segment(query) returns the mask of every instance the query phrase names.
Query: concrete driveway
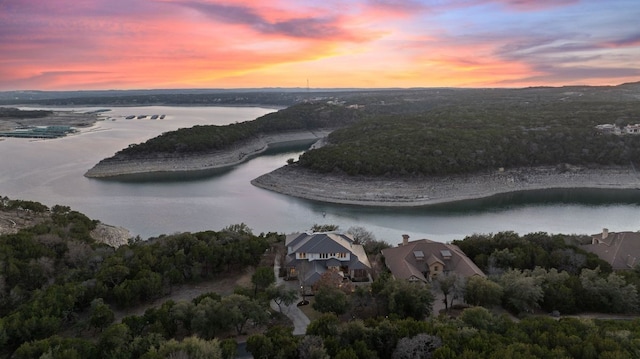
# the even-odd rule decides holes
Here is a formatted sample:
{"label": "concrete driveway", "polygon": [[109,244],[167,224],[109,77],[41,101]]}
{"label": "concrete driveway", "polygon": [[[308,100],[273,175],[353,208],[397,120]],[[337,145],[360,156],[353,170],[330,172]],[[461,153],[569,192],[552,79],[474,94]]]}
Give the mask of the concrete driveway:
{"label": "concrete driveway", "polygon": [[[292,305],[282,307],[282,311],[287,317],[291,319],[294,325],[293,335],[303,335],[306,333],[306,329],[310,322],[309,318],[297,307],[297,303],[301,300],[300,294],[298,298]],[[274,271],[276,278],[276,285],[284,284],[287,288],[296,289],[299,293],[299,286],[298,281],[290,281],[292,282],[284,281],[279,275],[279,271],[280,267],[277,262],[278,255],[274,262]],[[277,305],[275,302],[271,301],[270,305],[273,310],[280,311]]]}

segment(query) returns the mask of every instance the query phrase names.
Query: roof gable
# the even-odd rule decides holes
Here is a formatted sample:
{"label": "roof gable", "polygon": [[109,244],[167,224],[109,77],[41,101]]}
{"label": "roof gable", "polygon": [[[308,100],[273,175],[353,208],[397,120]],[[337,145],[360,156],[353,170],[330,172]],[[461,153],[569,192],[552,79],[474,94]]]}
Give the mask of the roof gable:
{"label": "roof gable", "polygon": [[614,270],[629,269],[640,263],[640,233],[636,232],[606,232],[605,235],[600,234],[592,236],[593,240],[592,244],[583,245],[582,248],[595,254],[602,259],[608,262]]}
{"label": "roof gable", "polygon": [[351,252],[349,243],[340,237],[335,235],[321,233],[323,234],[315,234],[310,236],[294,250],[297,252],[314,253],[335,253],[347,251]]}
{"label": "roof gable", "polygon": [[288,236],[285,242],[290,251],[289,257],[290,261],[294,260],[294,253],[350,253],[349,267],[355,269],[371,269],[370,263],[362,245],[353,244],[353,240],[349,235],[331,232],[322,232],[320,233],[312,233],[292,234]]}
{"label": "roof gable", "polygon": [[[408,279],[416,273],[422,274],[422,271],[427,271],[428,267],[436,263],[442,264],[445,270],[454,272],[460,275],[467,277],[476,275],[485,276],[483,272],[455,245],[432,241],[425,239],[409,242],[405,245],[385,249],[381,252],[385,258],[385,263],[395,277],[399,278]],[[421,252],[424,254],[425,260],[420,260],[414,253]]]}

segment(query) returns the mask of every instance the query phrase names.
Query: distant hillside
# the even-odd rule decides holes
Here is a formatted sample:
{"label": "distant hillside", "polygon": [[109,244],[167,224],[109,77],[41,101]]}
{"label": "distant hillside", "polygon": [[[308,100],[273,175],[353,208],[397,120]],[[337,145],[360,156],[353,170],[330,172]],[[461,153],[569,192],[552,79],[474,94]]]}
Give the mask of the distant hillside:
{"label": "distant hillside", "polygon": [[29,118],[39,118],[46,117],[52,114],[54,111],[38,110],[21,110],[17,108],[4,107],[0,107],[0,118],[14,118],[18,119]]}

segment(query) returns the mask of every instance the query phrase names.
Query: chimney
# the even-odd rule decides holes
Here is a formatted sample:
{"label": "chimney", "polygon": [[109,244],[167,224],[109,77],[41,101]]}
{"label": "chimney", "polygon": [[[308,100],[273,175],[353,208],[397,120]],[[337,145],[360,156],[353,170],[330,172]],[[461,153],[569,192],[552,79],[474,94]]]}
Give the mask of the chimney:
{"label": "chimney", "polygon": [[609,233],[607,228],[603,228],[602,235],[602,240],[608,239],[607,238]]}
{"label": "chimney", "polygon": [[403,240],[402,245],[404,246],[408,245],[409,235],[405,234],[402,235]]}

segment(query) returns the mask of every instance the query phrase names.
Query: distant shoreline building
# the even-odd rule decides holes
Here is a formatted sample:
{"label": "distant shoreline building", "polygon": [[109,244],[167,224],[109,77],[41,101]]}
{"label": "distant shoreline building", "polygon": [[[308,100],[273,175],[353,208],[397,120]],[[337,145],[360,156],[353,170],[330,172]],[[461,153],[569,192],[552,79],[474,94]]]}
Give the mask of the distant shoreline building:
{"label": "distant shoreline building", "polygon": [[601,124],[594,127],[601,133],[607,134],[622,135],[626,134],[635,135],[640,135],[640,124],[627,124],[626,126],[622,127],[612,124]]}

